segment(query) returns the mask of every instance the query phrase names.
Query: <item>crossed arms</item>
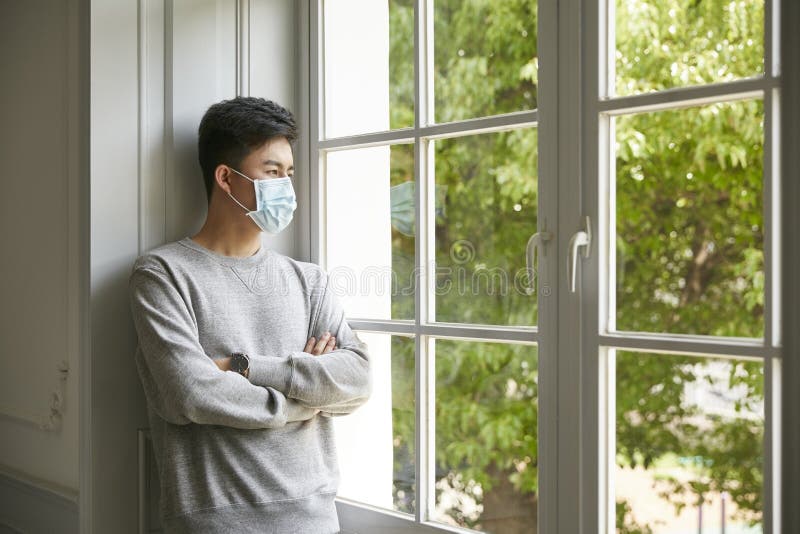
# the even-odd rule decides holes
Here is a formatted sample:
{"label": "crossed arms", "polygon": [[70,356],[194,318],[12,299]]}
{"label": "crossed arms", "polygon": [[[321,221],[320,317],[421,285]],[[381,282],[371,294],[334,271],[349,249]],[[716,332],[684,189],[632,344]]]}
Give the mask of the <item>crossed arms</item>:
{"label": "crossed arms", "polygon": [[148,402],[157,414],[170,423],[182,425],[191,423],[214,424],[246,429],[282,427],[288,422],[308,420],[320,412],[326,415],[343,415],[353,411],[367,400],[372,390],[367,348],[350,329],[338,300],[326,284],[316,311],[313,332],[330,332],[337,341],[332,351],[326,346],[323,350],[299,351],[280,356],[250,354],[250,376],[246,378],[238,373],[224,371],[204,350],[199,341],[199,333],[189,310],[167,273],[156,267],[136,267],[129,279],[130,306],[139,340],[135,361]]}

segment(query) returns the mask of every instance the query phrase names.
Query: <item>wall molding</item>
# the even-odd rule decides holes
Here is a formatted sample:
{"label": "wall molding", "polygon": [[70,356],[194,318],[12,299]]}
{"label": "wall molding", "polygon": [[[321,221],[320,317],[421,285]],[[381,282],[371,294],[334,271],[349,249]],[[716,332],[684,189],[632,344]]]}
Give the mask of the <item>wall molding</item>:
{"label": "wall molding", "polygon": [[48,410],[37,413],[30,413],[18,408],[5,404],[0,404],[0,413],[9,418],[28,423],[34,423],[40,430],[49,431],[56,431],[61,428],[64,409],[64,401],[66,394],[66,384],[69,372],[69,362],[66,360],[61,360],[56,365],[57,373],[57,383],[48,395]]}
{"label": "wall molding", "polygon": [[236,7],[236,86],[237,96],[250,96],[250,6],[250,0],[238,0]]}
{"label": "wall molding", "polygon": [[142,534],[151,534],[155,532],[162,532],[162,528],[160,516],[160,488],[156,460],[149,428],[137,428],[138,454],[137,472],[138,476],[138,526],[137,533]]}
{"label": "wall molding", "polygon": [[57,532],[65,534],[77,534],[79,530],[78,492],[36,479],[5,466],[0,466],[0,531],[3,527],[26,533],[33,532]]}
{"label": "wall molding", "polygon": [[171,92],[165,82],[171,79],[172,1],[138,0],[138,170],[138,254],[165,242],[167,225],[166,195],[168,167],[166,144],[172,135],[171,110]]}
{"label": "wall molding", "polygon": [[93,533],[92,507],[93,491],[92,400],[93,396],[90,305],[91,272],[90,249],[91,216],[90,179],[90,116],[91,99],[90,92],[90,48],[91,9],[90,0],[69,1],[70,19],[70,64],[75,65],[70,82],[76,104],[72,117],[76,134],[70,152],[74,160],[76,175],[71,192],[74,196],[77,213],[75,225],[72,230],[76,237],[77,247],[73,247],[73,256],[70,261],[74,261],[77,282],[75,286],[76,323],[69,328],[77,350],[78,371],[78,446],[79,532],[86,534]]}

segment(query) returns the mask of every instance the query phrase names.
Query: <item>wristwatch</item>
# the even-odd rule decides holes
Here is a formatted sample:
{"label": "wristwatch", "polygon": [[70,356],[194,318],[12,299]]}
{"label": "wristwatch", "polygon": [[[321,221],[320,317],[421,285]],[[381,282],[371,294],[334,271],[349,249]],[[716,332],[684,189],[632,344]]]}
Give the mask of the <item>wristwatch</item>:
{"label": "wristwatch", "polygon": [[249,377],[250,364],[250,360],[248,355],[244,353],[240,352],[235,352],[231,354],[230,366],[230,370],[242,374],[245,378]]}

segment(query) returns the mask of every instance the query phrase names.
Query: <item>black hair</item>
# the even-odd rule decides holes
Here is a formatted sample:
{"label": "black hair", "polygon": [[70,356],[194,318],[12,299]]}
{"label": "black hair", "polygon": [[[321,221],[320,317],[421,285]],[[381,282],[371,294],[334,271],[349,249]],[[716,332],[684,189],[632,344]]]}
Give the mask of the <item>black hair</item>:
{"label": "black hair", "polygon": [[242,160],[267,141],[276,137],[285,137],[291,145],[298,137],[293,114],[275,102],[256,97],[237,97],[232,99],[222,101],[209,107],[202,117],[198,132],[198,155],[209,203],[213,190],[215,169],[221,164],[238,167]]}

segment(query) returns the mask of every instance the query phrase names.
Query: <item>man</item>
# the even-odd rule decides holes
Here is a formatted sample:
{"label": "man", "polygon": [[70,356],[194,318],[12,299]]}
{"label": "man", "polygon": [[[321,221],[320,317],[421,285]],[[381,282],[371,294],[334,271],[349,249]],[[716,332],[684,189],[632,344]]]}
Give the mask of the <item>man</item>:
{"label": "man", "polygon": [[289,223],[296,205],[292,184],[293,164],[292,145],[297,135],[292,114],[274,102],[242,96],[210,106],[199,126],[199,157],[209,201],[207,219],[198,234],[154,248],[136,259],[130,278],[130,303],[139,341],[135,359],[147,401],[151,432],[161,484],[161,519],[166,533],[331,533],[340,531],[334,503],[339,477],[331,416],[349,414],[368,399],[371,389],[368,349],[349,328],[340,304],[328,284],[328,275],[315,264],[295,260],[261,245],[261,232],[278,233]]}

